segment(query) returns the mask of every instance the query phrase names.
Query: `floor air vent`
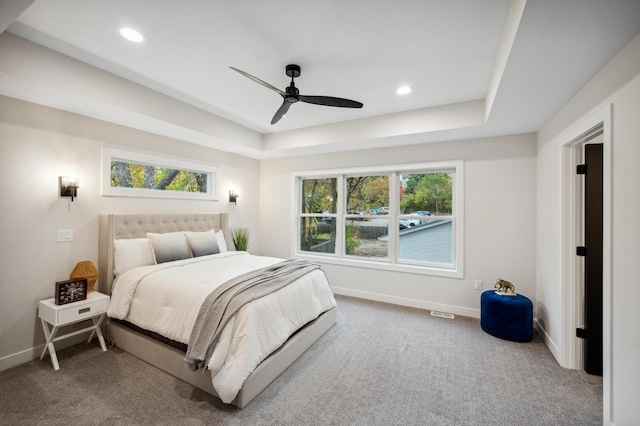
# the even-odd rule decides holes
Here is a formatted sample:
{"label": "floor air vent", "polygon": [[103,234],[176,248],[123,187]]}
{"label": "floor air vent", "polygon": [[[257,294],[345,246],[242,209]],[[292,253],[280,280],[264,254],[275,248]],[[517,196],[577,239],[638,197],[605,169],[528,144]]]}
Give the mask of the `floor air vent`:
{"label": "floor air vent", "polygon": [[452,314],[443,312],[435,311],[431,311],[431,315],[433,316],[451,319],[453,319],[456,317]]}

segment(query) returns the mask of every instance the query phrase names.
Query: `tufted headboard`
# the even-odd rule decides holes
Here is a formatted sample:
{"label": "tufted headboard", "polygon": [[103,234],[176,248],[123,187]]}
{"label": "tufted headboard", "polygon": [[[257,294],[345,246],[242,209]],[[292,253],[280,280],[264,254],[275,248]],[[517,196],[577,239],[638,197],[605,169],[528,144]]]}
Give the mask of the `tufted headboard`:
{"label": "tufted headboard", "polygon": [[171,213],[149,214],[118,214],[100,215],[99,222],[99,263],[98,268],[99,272],[98,291],[110,295],[114,277],[114,239],[145,238],[147,232],[160,233],[184,231],[195,231],[222,230],[230,250],[234,248],[230,237],[227,213],[212,213],[200,212],[198,213]]}

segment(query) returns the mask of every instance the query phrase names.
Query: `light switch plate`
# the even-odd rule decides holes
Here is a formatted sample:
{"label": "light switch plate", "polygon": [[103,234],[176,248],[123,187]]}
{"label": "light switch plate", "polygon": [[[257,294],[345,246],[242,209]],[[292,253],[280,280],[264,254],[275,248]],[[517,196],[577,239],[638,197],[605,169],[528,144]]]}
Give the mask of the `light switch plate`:
{"label": "light switch plate", "polygon": [[57,232],[57,241],[60,242],[68,242],[73,241],[73,229],[59,229]]}

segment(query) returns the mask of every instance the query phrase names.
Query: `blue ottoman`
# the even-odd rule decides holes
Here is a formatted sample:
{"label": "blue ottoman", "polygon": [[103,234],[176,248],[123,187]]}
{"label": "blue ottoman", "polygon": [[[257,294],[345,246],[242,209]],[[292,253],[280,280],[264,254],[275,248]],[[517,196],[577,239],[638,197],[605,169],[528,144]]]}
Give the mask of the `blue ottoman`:
{"label": "blue ottoman", "polygon": [[518,342],[527,342],[532,340],[533,334],[533,305],[529,298],[519,294],[514,296],[503,296],[499,295],[493,290],[488,290],[481,293],[481,326],[484,331],[494,336],[507,340]]}

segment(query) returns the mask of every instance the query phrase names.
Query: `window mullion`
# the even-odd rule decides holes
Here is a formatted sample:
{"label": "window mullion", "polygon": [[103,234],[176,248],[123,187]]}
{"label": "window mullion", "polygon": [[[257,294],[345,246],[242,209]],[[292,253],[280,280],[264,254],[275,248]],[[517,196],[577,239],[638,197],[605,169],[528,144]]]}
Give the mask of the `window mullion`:
{"label": "window mullion", "polygon": [[400,207],[399,198],[399,187],[398,172],[392,172],[389,176],[389,204],[390,209],[388,223],[388,233],[389,237],[388,244],[388,255],[390,263],[394,264],[397,263],[399,258],[398,247],[399,229],[398,225],[399,205]]}
{"label": "window mullion", "polygon": [[345,236],[344,227],[345,223],[346,201],[345,180],[344,175],[337,175],[337,197],[338,203],[336,211],[337,215],[336,226],[336,254],[339,258],[343,258],[345,255],[345,246],[344,242]]}

